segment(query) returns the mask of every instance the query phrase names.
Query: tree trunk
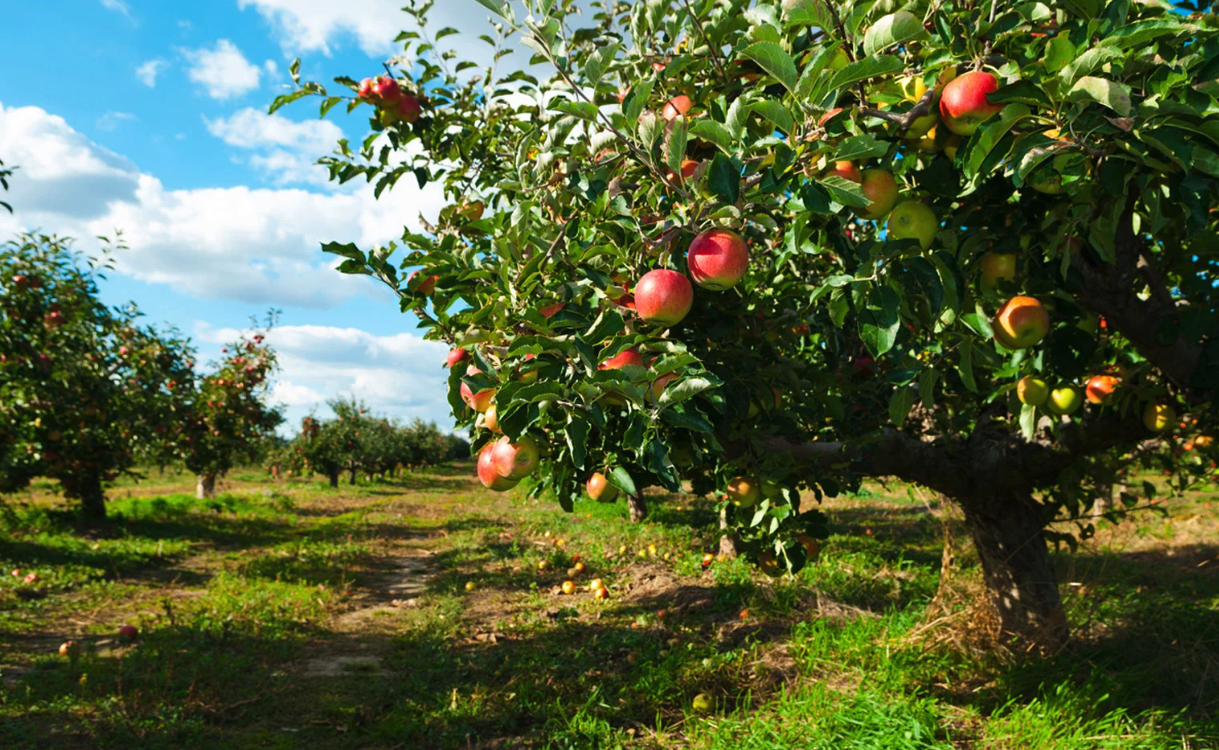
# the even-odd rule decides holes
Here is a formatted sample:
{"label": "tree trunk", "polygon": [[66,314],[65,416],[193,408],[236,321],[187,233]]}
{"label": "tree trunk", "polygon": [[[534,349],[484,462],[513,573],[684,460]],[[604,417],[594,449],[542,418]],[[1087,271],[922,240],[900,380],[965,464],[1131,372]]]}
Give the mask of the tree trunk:
{"label": "tree trunk", "polygon": [[100,477],[94,476],[83,477],[77,484],[75,488],[79,497],[83,514],[89,521],[105,521],[107,514],[105,503],[104,494]]}
{"label": "tree trunk", "polygon": [[[739,538],[736,534],[722,533],[719,545],[719,554],[729,559],[735,559],[740,553],[739,542]],[[721,530],[727,529],[727,509],[721,509],[719,525]]]}
{"label": "tree trunk", "polygon": [[197,476],[196,498],[201,500],[214,498],[216,477],[214,474],[206,474]]}
{"label": "tree trunk", "polygon": [[1055,572],[1043,532],[1044,522],[1041,509],[1030,496],[1019,497],[997,495],[961,501],[967,525],[983,566],[984,576],[998,614],[1003,637],[1018,649],[1029,651],[1042,650],[1057,651],[1065,645],[1068,637],[1068,625],[1056,581]]}
{"label": "tree trunk", "polygon": [[339,472],[336,470],[328,475],[331,488],[338,488],[339,484]]}
{"label": "tree trunk", "polygon": [[353,468],[350,470],[350,474],[349,485],[356,485],[357,470]]}
{"label": "tree trunk", "polygon": [[647,516],[648,512],[646,502],[641,492],[635,495],[628,495],[626,500],[629,513],[630,521],[634,523],[642,522]]}

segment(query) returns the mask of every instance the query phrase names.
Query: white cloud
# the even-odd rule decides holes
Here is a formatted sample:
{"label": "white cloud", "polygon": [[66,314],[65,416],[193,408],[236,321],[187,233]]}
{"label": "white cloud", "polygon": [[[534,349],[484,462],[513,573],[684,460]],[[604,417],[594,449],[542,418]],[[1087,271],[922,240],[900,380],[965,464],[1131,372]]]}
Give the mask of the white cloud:
{"label": "white cloud", "polygon": [[140,65],[136,70],[136,77],[144,85],[150,88],[155,87],[158,75],[168,66],[168,62],[159,58],[155,58],[147,61]]}
{"label": "white cloud", "polygon": [[262,64],[269,78],[274,78],[279,76],[279,67],[275,60],[268,59]]}
{"label": "white cloud", "polygon": [[[371,55],[388,54],[393,46],[393,40],[408,18],[401,10],[401,0],[346,0],[340,3],[329,0],[238,0],[238,7],[243,10],[252,7],[272,25],[285,51],[292,53],[313,52],[331,53],[331,44],[341,37],[347,35],[354,36],[361,49]],[[438,6],[469,4],[473,8],[472,0],[446,0]]]}
{"label": "white cloud", "polygon": [[115,12],[117,12],[129,18],[131,17],[131,13],[129,5],[122,0],[101,0],[101,5],[106,9]]}
{"label": "white cloud", "polygon": [[328,184],[327,171],[315,163],[317,158],[332,151],[338,140],[343,137],[342,129],[329,120],[292,121],[278,114],[269,114],[255,108],[245,108],[228,117],[214,120],[204,118],[208,131],[229,145],[245,150],[259,152],[250,157],[249,164],[267,174],[274,183],[281,185],[297,183]]}
{"label": "white cloud", "polygon": [[[357,295],[379,293],[368,278],[342,275],[333,270],[340,259],[319,252],[319,242],[333,240],[367,247],[399,237],[404,223],[418,232],[420,212],[433,221],[444,201],[438,186],[432,185],[421,191],[407,180],[376,201],[371,186],[363,185],[349,192],[321,193],[298,189],[258,189],[242,186],[181,190],[168,190],[156,176],[140,172],[132,163],[88,140],[63,120],[36,107],[5,108],[0,103],[0,151],[6,162],[22,167],[13,176],[8,200],[14,205],[15,215],[0,212],[0,237],[22,229],[40,228],[86,239],[122,230],[130,249],[116,257],[119,272],[144,281],[169,285],[176,291],[204,299],[229,299],[259,307],[289,305],[317,308],[333,307]],[[299,148],[322,136],[306,127],[267,123],[246,141],[252,144],[285,143]]]}
{"label": "white cloud", "polygon": [[122,122],[135,121],[139,119],[132,113],[111,111],[106,113],[96,121],[96,127],[100,130],[108,132],[115,130]]}
{"label": "white cloud", "polygon": [[224,100],[245,94],[259,87],[262,70],[248,61],[238,48],[229,40],[221,38],[212,49],[203,48],[191,50],[187,49],[182,50],[183,55],[191,66],[187,73],[190,80],[203,86],[209,95],[215,100]]}
{"label": "white cloud", "polygon": [[[410,419],[417,417],[449,429],[453,422],[447,399],[447,374],[444,364],[447,346],[409,333],[378,336],[359,329],[322,326],[285,326],[272,329],[266,341],[277,351],[281,370],[272,392],[273,399],[288,406],[293,431],[301,417],[313,411],[326,414],[325,400],[341,396],[354,396],[367,402],[373,411]],[[199,322],[194,331],[195,340],[219,345],[234,339],[242,333],[235,329],[218,329]]]}

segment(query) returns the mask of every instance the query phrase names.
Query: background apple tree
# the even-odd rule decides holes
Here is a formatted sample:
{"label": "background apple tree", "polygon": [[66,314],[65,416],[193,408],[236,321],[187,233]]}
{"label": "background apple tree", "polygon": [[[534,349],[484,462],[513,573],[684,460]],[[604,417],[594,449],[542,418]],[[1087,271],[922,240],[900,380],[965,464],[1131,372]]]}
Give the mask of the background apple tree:
{"label": "background apple tree", "polygon": [[0,246],[0,493],[24,488],[34,476],[57,478],[67,497],[78,499],[86,516],[96,519],[105,518],[103,483],[136,471],[136,466],[164,463],[175,458],[169,437],[186,415],[188,395],[193,387],[193,351],[178,333],[140,325],[140,314],[134,305],[113,309],[99,301],[97,280],[106,270],[107,255],[92,259],[74,250],[69,240],[25,234]]}
{"label": "background apple tree", "polygon": [[[740,548],[770,572],[802,567],[825,519],[799,501],[854,489],[867,477],[897,477],[940,493],[962,508],[1004,629],[1028,642],[1059,645],[1068,633],[1047,543],[1089,533],[1094,505],[1133,463],[1168,470],[1176,487],[1205,479],[1212,457],[1219,347],[1215,306],[1216,192],[1219,187],[1219,40],[1197,4],[1088,0],[1052,3],[669,0],[587,2],[467,0],[472,11],[489,11],[487,68],[442,47],[457,30],[427,27],[428,2],[407,8],[414,22],[385,68],[396,83],[338,78],[336,91],[301,80],[271,108],[311,95],[322,97],[322,116],[339,104],[369,113],[369,136],[322,159],[336,182],[364,179],[381,191],[440,182],[450,203],[437,220],[383,248],[330,244],[343,272],[372,275],[393,289],[431,337],[467,351],[451,358],[450,402],[460,423],[477,427],[475,450],[493,440],[541,448],[532,492],[571,510],[589,478],[599,473],[641,513],[644,486],[730,492],[723,520]],[[686,254],[696,236],[714,227],[732,230],[748,243],[748,272],[727,290],[694,285],[692,307],[685,316],[645,313],[643,275],[662,268],[693,277]],[[1122,493],[1108,509],[1137,506],[1148,485]],[[487,466],[529,468],[528,449]]]}

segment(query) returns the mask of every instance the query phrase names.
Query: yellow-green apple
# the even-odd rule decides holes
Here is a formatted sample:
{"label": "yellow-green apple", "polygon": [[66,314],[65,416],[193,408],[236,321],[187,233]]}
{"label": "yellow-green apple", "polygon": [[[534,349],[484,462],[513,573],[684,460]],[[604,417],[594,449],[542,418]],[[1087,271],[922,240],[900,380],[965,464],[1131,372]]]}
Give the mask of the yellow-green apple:
{"label": "yellow-green apple", "polygon": [[690,276],[696,284],[704,288],[714,290],[725,290],[734,286],[742,279],[748,269],[749,255],[747,244],[741,236],[729,230],[717,228],[700,233],[692,242],[688,250],[687,261]]}
{"label": "yellow-green apple", "polygon": [[1082,400],[1077,389],[1070,386],[1061,386],[1051,391],[1047,405],[1051,412],[1061,415],[1070,415],[1079,409],[1082,404]]}
{"label": "yellow-green apple", "polygon": [[920,141],[928,135],[938,122],[938,116],[933,113],[916,118],[902,136],[903,140],[914,141]]}
{"label": "yellow-green apple", "polygon": [[1099,316],[1094,311],[1086,311],[1079,322],[1076,323],[1076,327],[1090,334],[1096,335],[1099,327]]}
{"label": "yellow-green apple", "polygon": [[666,121],[671,121],[677,117],[687,114],[692,108],[694,103],[689,96],[683,94],[674,97],[665,104],[661,114]]}
{"label": "yellow-green apple", "polygon": [[743,476],[736,476],[728,482],[726,493],[729,499],[733,504],[743,508],[751,507],[761,500],[761,487],[755,478]]}
{"label": "yellow-green apple", "polygon": [[486,410],[483,415],[484,426],[493,433],[503,434],[498,423],[497,408],[493,402]]}
{"label": "yellow-green apple", "polygon": [[1154,403],[1146,407],[1143,414],[1143,422],[1148,429],[1157,433],[1163,432],[1172,426],[1177,421],[1177,415],[1175,410],[1170,404]]}
{"label": "yellow-green apple", "polygon": [[598,502],[609,503],[614,502],[618,495],[619,491],[617,487],[609,482],[606,476],[600,472],[596,472],[586,481],[586,490],[590,498]]}
{"label": "yellow-green apple", "polygon": [[951,160],[955,161],[956,156],[962,140],[961,136],[954,134],[946,140],[943,150],[944,154]]}
{"label": "yellow-green apple", "polygon": [[492,453],[492,457],[496,470],[500,475],[514,480],[518,480],[532,473],[538,466],[540,459],[540,450],[537,442],[530,435],[523,435],[516,442],[512,442],[506,435],[495,442]]}
{"label": "yellow-green apple", "polygon": [[919,139],[917,145],[919,150],[925,153],[935,153],[939,148],[937,144],[937,127],[933,126]]}
{"label": "yellow-green apple", "polygon": [[916,239],[924,250],[929,249],[938,230],[939,222],[932,209],[923,202],[915,200],[907,200],[898,205],[890,212],[887,223],[888,238],[893,240]]}
{"label": "yellow-green apple", "polygon": [[466,204],[460,209],[460,213],[470,221],[477,221],[481,219],[484,214],[485,206],[484,202],[480,200]]}
{"label": "yellow-green apple", "polygon": [[571,580],[567,580],[562,583],[561,588],[562,593],[568,595],[573,595],[576,591],[576,584]]}
{"label": "yellow-green apple", "polygon": [[1016,388],[1017,396],[1022,403],[1034,406],[1040,406],[1046,402],[1050,394],[1049,385],[1043,380],[1027,374],[1019,380]]}
{"label": "yellow-green apple", "polygon": [[1071,162],[1073,155],[1068,153],[1059,153],[1051,161],[1049,166],[1036,170],[1031,187],[1040,193],[1053,195],[1062,194],[1065,190],[1062,180],[1062,174]]}
{"label": "yellow-green apple", "polygon": [[898,186],[892,174],[888,170],[873,167],[863,170],[861,177],[861,185],[863,192],[869,203],[866,207],[853,209],[857,215],[868,220],[879,220],[889,213],[894,206],[898,196]]}
{"label": "yellow-green apple", "polygon": [[502,492],[514,488],[520,481],[516,479],[512,479],[502,476],[496,469],[493,455],[495,443],[489,443],[480,451],[476,466],[478,478],[485,487],[497,492]]}
{"label": "yellow-green apple", "polygon": [[684,275],[670,269],[656,269],[645,274],[636,285],[634,296],[637,311],[642,320],[667,326],[675,325],[683,320],[690,310],[693,302],[693,290],[689,279]]}
{"label": "yellow-green apple", "polygon": [[1093,377],[1087,382],[1085,390],[1088,402],[1095,404],[1104,404],[1110,401],[1113,393],[1121,383],[1121,379],[1111,375],[1098,375]]}
{"label": "yellow-green apple", "polygon": [[[463,401],[477,412],[484,412],[492,405],[498,389],[490,388],[484,389],[474,394],[471,388],[463,381],[459,389],[459,393]],[[482,373],[481,369],[473,365],[468,365],[466,373],[468,377]]]}
{"label": "yellow-green apple", "polygon": [[953,133],[963,136],[971,136],[979,126],[1003,107],[990,102],[988,95],[998,90],[998,79],[993,74],[983,71],[974,71],[958,76],[944,86],[940,100],[940,113],[946,125]]}
{"label": "yellow-green apple", "polygon": [[642,367],[647,367],[638,349],[632,347],[625,350],[599,364],[598,370],[616,370],[628,365],[632,365]]}
{"label": "yellow-green apple", "polygon": [[448,354],[446,358],[446,365],[450,368],[468,359],[469,355],[468,351],[462,348],[453,348]]}
{"label": "yellow-green apple", "polygon": [[702,714],[707,714],[714,710],[714,700],[709,694],[701,693],[694,697],[692,704],[692,708],[695,713]]}
{"label": "yellow-green apple", "polygon": [[996,314],[992,322],[995,340],[1002,346],[1009,349],[1021,349],[1031,347],[1042,341],[1049,331],[1050,323],[1048,312],[1038,300],[1025,296],[1017,296],[1008,300]]}
{"label": "yellow-green apple", "polygon": [[983,290],[988,291],[993,290],[1000,279],[1009,282],[1016,280],[1017,270],[1017,255],[1013,253],[997,253],[989,251],[983,255],[980,264]]}

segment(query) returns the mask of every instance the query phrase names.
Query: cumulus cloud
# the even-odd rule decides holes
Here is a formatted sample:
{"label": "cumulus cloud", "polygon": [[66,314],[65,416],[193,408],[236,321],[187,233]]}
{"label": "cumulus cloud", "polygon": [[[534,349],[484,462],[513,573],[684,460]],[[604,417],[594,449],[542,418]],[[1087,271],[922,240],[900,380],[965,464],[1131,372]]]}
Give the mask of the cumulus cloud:
{"label": "cumulus cloud", "polygon": [[[252,7],[271,25],[285,50],[290,53],[321,52],[329,56],[332,43],[342,36],[353,36],[361,49],[370,55],[387,54],[392,50],[393,40],[407,19],[398,0],[348,0],[338,3],[328,0],[238,0],[238,7],[244,10]],[[439,5],[460,5],[451,1]]]}
{"label": "cumulus cloud", "polygon": [[338,140],[343,137],[342,130],[331,121],[321,120],[293,121],[279,115],[252,108],[245,108],[226,118],[204,119],[209,132],[231,146],[244,150],[256,152],[251,158],[249,163],[268,174],[278,184],[302,182],[327,184],[327,174],[325,169],[315,164],[317,157],[331,151]]}
{"label": "cumulus cloud", "polygon": [[147,61],[140,65],[136,70],[136,77],[142,84],[150,88],[155,88],[157,78],[162,71],[168,66],[168,62],[159,58],[155,58]]}
{"label": "cumulus cloud", "polygon": [[[330,308],[358,295],[371,293],[375,283],[366,278],[341,275],[333,270],[340,259],[319,252],[322,241],[354,242],[365,248],[399,237],[404,224],[418,232],[420,212],[433,221],[444,201],[438,185],[421,190],[406,180],[378,201],[372,195],[373,186],[362,185],[345,192],[324,193],[300,189],[261,189],[244,186],[182,190],[168,190],[156,176],[143,173],[131,162],[88,140],[63,120],[36,107],[5,108],[0,103],[0,152],[8,163],[21,166],[10,182],[15,215],[0,212],[0,233],[9,234],[22,229],[44,228],[85,239],[122,230],[129,249],[116,257],[119,272],[147,282],[165,284],[179,292],[205,299],[228,299],[260,307],[289,305],[316,308]],[[326,135],[312,124],[296,127],[291,123],[262,122],[243,138],[221,126],[220,131],[233,140],[254,145],[280,144],[300,150]]]}
{"label": "cumulus cloud", "polygon": [[[452,429],[453,421],[447,399],[447,374],[443,365],[447,348],[444,344],[424,340],[414,334],[402,333],[386,336],[376,336],[360,329],[323,326],[284,326],[271,330],[267,340],[278,354],[281,372],[272,392],[276,401],[287,406],[293,429],[302,416],[314,411],[327,415],[325,400],[339,396],[354,396],[367,402],[374,412],[435,422],[444,429]],[[242,333],[235,329],[215,328],[202,323],[195,325],[194,338],[217,345],[234,339]]]}
{"label": "cumulus cloud", "polygon": [[228,39],[220,39],[213,48],[185,49],[181,51],[190,66],[188,76],[190,80],[203,86],[210,97],[217,100],[225,100],[242,95],[259,88],[262,69],[250,63],[237,47]]}
{"label": "cumulus cloud", "polygon": [[96,121],[97,129],[107,132],[114,131],[122,122],[135,121],[138,119],[133,113],[111,111],[106,113]]}

